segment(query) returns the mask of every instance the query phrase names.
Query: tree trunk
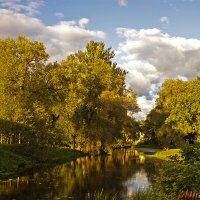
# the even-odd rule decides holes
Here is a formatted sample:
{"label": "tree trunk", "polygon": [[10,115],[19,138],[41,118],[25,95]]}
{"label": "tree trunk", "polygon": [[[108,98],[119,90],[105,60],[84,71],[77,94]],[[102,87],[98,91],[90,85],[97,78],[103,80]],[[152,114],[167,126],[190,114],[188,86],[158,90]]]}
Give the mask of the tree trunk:
{"label": "tree trunk", "polygon": [[0,144],[4,143],[3,142],[3,134],[1,132]]}
{"label": "tree trunk", "polygon": [[12,135],[10,135],[10,144],[12,144]]}
{"label": "tree trunk", "polygon": [[21,136],[19,132],[19,136],[18,134],[19,138],[18,136],[18,144],[22,143],[21,142]]}

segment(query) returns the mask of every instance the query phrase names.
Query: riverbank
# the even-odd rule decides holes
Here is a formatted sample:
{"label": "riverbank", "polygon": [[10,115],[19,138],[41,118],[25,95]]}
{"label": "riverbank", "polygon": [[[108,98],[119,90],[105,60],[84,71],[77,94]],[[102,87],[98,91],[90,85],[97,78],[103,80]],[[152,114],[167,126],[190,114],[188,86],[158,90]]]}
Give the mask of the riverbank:
{"label": "riverbank", "polygon": [[32,168],[39,167],[43,167],[52,166],[63,163],[68,162],[77,158],[84,155],[81,151],[77,151],[66,148],[54,147],[31,146],[15,145],[0,145],[0,180],[4,179],[13,178],[18,176]]}
{"label": "riverbank", "polygon": [[134,148],[139,151],[141,151],[148,154],[153,154],[157,152],[157,151],[161,151],[162,150],[159,146],[147,145],[136,145]]}
{"label": "riverbank", "polygon": [[146,154],[150,154],[147,156],[154,158],[156,158],[162,160],[170,160],[170,158],[176,155],[180,156],[180,149],[171,149],[163,150],[157,146],[145,145],[139,145],[135,147],[136,150],[144,152]]}
{"label": "riverbank", "polygon": [[[155,187],[153,186],[148,189],[143,189],[135,191],[131,196],[126,198],[126,197],[122,198],[124,200],[173,200],[177,200],[177,195],[173,193],[169,195],[164,193],[163,191],[159,191],[159,188],[156,188],[162,186],[163,182],[170,182],[171,181],[167,179],[169,175],[170,179],[171,177],[171,173],[176,173],[176,167],[171,171],[167,171],[167,176],[166,173],[164,177],[159,175],[156,177],[160,176],[159,181],[161,182],[157,182]],[[165,164],[171,163],[169,161],[172,157],[176,155],[181,156],[180,149],[175,149],[163,150],[156,146],[144,145],[140,145],[142,146],[137,146],[133,148],[138,151],[144,152],[145,156],[151,160],[153,161],[154,165],[155,167],[155,164],[162,167],[157,167],[154,169],[162,169],[167,170],[169,169],[162,164],[166,163]],[[101,192],[98,192],[94,194],[94,200],[119,200],[121,199],[120,197],[119,199],[117,194],[111,196],[105,193]],[[150,171],[152,171],[152,166],[148,165],[146,166],[150,167]],[[176,166],[176,162],[175,161],[172,165]],[[162,182],[163,178],[164,180],[165,181]]]}
{"label": "riverbank", "polygon": [[169,159],[176,155],[180,156],[180,149],[170,149],[168,150],[161,150],[154,153],[156,154],[148,155],[151,157],[163,160],[171,160]]}

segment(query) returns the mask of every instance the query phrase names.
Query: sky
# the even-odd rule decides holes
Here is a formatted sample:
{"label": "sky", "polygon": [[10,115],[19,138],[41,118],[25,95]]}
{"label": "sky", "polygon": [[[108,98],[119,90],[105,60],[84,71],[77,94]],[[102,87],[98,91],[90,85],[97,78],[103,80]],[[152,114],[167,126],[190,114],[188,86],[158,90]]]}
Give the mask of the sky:
{"label": "sky", "polygon": [[20,35],[28,36],[31,39],[40,41],[44,43],[50,56],[50,62],[65,60],[66,56],[80,49],[82,50],[90,40],[103,41],[107,47],[112,47],[115,52],[115,60],[119,66],[127,71],[126,85],[138,93],[138,103],[141,108],[141,112],[134,116],[138,119],[145,119],[147,113],[152,109],[155,104],[156,95],[164,80],[169,79],[177,79],[188,80],[194,78],[200,74],[200,26],[199,22],[200,16],[200,0],[34,0],[0,0],[0,40],[9,37],[15,38]]}

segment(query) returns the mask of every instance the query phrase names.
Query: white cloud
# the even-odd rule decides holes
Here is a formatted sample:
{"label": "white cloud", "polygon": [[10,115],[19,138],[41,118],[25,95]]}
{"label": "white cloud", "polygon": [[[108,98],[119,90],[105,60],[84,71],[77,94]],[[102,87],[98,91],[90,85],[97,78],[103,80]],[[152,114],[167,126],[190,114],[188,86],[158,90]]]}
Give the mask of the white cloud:
{"label": "white cloud", "polygon": [[141,109],[141,111],[135,114],[134,117],[138,120],[140,120],[145,119],[146,115],[147,112],[148,114],[153,107],[155,103],[155,99],[149,100],[144,96],[140,96],[142,97],[138,97],[137,100],[138,104]]}
{"label": "white cloud", "polygon": [[56,24],[49,26],[44,25],[39,19],[28,16],[24,14],[16,13],[15,12],[3,9],[0,9],[0,38],[15,37],[22,35],[30,37],[32,39],[38,40],[44,43],[47,49],[47,51],[51,57],[51,61],[61,60],[66,58],[66,56],[75,51],[79,49],[83,49],[85,47],[86,43],[93,39],[96,40],[103,40],[105,37],[105,33],[101,31],[93,30],[87,30],[83,27],[79,26],[81,25],[75,21],[62,21]]}
{"label": "white cloud", "polygon": [[42,23],[41,21],[36,18],[34,18],[27,16],[23,14],[17,13],[13,13],[15,12],[3,9],[0,9],[0,38],[13,37],[20,35],[30,36],[31,37],[36,36],[44,32],[45,27]]}
{"label": "white cloud", "polygon": [[160,82],[160,78],[161,74],[152,64],[143,62],[144,61],[132,59],[134,60],[127,60],[129,61],[124,60],[124,63],[121,65],[126,67],[124,68],[129,72],[126,77],[127,86],[134,88],[134,89],[140,96],[144,95],[147,97],[151,98],[151,93],[148,92],[153,90],[151,88],[152,85],[157,83]]}
{"label": "white cloud", "polygon": [[56,11],[55,16],[61,19],[62,18],[64,18],[64,14],[61,12],[57,12]]}
{"label": "white cloud", "polygon": [[26,1],[18,0],[0,0],[0,7],[17,13],[25,13],[31,16],[39,12],[38,11],[38,10],[43,3],[43,0],[24,0]]}
{"label": "white cloud", "polygon": [[89,23],[89,19],[85,18],[81,18],[83,19],[80,19],[78,23],[79,23],[79,26],[83,28]]}
{"label": "white cloud", "polygon": [[[129,72],[126,79],[127,85],[131,87],[136,90],[143,99],[143,103],[141,104],[143,112],[147,112],[146,105],[147,104],[154,99],[157,91],[163,81],[168,78],[176,79],[177,78],[185,80],[193,78],[197,76],[200,70],[200,40],[196,39],[188,39],[181,37],[173,37],[166,33],[164,33],[157,29],[143,29],[139,30],[122,28],[118,28],[117,31],[118,36],[123,38],[125,40],[119,44],[118,51],[118,60],[120,60],[120,65]],[[144,101],[145,98],[148,101]],[[154,104],[150,104],[151,106]]]}
{"label": "white cloud", "polygon": [[126,6],[128,2],[128,0],[119,0],[119,5],[122,6]]}
{"label": "white cloud", "polygon": [[166,16],[164,16],[160,18],[160,22],[167,24],[169,24],[169,22],[170,22],[168,17]]}

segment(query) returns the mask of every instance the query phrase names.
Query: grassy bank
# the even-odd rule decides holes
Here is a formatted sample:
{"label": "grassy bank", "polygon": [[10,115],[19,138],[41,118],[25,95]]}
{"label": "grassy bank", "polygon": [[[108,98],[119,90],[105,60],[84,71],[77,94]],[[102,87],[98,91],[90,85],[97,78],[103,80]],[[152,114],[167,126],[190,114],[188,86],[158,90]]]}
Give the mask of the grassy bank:
{"label": "grassy bank", "polygon": [[139,190],[132,195],[133,196],[127,197],[122,198],[117,195],[112,196],[104,194],[105,193],[99,192],[95,193],[92,199],[95,200],[177,200],[177,196],[175,195],[166,195],[162,193],[161,194],[159,193],[158,195],[157,191],[150,189],[146,189],[148,190]]}
{"label": "grassy bank", "polygon": [[31,160],[27,158],[14,153],[8,149],[4,146],[0,145],[0,179],[7,178],[14,176],[15,176],[30,168],[32,165]]}
{"label": "grassy bank", "polygon": [[4,179],[11,178],[15,177],[28,170],[29,169],[40,166],[53,166],[57,164],[61,164],[72,160],[78,157],[83,156],[83,153],[79,151],[75,151],[70,149],[65,148],[51,147],[33,147],[18,145],[0,145],[0,179]]}
{"label": "grassy bank", "polygon": [[169,160],[172,156],[179,155],[180,155],[179,151],[181,150],[179,149],[175,149],[163,150],[159,147],[158,146],[146,145],[138,145],[134,148],[137,150],[142,151],[145,153],[151,153],[153,154],[148,156],[151,157],[163,160]]}
{"label": "grassy bank", "polygon": [[175,154],[180,155],[179,151],[181,150],[179,149],[168,149],[170,150],[163,151],[163,150],[155,152],[155,154],[149,156],[152,157],[157,158],[163,160],[169,160],[171,157],[177,155]]}

